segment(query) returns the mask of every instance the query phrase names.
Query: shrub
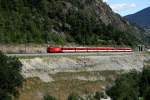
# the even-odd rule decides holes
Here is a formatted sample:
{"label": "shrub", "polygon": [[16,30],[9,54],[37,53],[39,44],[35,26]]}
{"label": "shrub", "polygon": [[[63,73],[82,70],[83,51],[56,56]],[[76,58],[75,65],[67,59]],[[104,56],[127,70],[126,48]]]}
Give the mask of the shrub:
{"label": "shrub", "polygon": [[115,84],[112,88],[107,91],[107,94],[112,97],[113,100],[138,100],[139,94],[139,75],[138,73],[134,71],[135,72],[129,72],[131,73],[121,75],[115,82]]}
{"label": "shrub", "polygon": [[0,51],[0,100],[11,100],[12,95],[13,96],[17,97],[19,93],[18,87],[19,88],[21,87],[23,82],[23,78],[21,74],[20,73],[22,66],[21,62],[16,58],[12,57],[8,57],[3,54]]}
{"label": "shrub", "polygon": [[143,69],[142,75],[140,83],[140,91],[142,95],[144,94],[145,90],[147,90],[150,86],[150,67],[148,65],[147,67]]}
{"label": "shrub", "polygon": [[150,87],[146,87],[148,88],[145,90],[143,95],[144,99],[145,100],[149,100],[150,98]]}
{"label": "shrub", "polygon": [[79,100],[81,98],[79,96],[75,94],[72,94],[68,96],[68,100]]}
{"label": "shrub", "polygon": [[138,72],[134,71],[121,75],[115,82],[115,85],[111,87],[111,88],[107,90],[107,94],[114,100],[149,100],[150,96],[150,68],[149,66],[145,66],[142,72]]}
{"label": "shrub", "polygon": [[43,97],[45,98],[42,100],[56,100],[54,97],[47,95]]}
{"label": "shrub", "polygon": [[101,98],[105,98],[106,97],[104,93],[105,92],[96,92],[94,97],[96,100],[100,100]]}

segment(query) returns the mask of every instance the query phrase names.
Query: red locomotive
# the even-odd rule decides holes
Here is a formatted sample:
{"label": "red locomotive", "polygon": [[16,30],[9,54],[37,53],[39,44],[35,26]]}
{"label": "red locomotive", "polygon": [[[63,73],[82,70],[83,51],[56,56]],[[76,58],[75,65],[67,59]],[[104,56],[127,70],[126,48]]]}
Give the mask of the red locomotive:
{"label": "red locomotive", "polygon": [[76,53],[83,52],[81,53],[92,52],[132,52],[134,51],[130,48],[120,48],[106,47],[77,47],[75,48],[71,47],[67,48],[53,47],[48,47],[47,50],[48,53]]}

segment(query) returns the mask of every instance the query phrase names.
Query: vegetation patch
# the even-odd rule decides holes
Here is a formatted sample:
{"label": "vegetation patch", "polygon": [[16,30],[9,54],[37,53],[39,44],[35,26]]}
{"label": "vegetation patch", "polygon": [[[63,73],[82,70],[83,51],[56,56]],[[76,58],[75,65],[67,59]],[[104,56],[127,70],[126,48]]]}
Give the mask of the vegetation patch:
{"label": "vegetation patch", "polygon": [[150,96],[150,66],[145,66],[145,67],[142,72],[131,71],[131,72],[121,75],[115,82],[115,85],[113,86],[107,91],[108,95],[112,97],[112,99],[117,100],[149,100]]}
{"label": "vegetation patch", "polygon": [[8,57],[4,55],[0,52],[0,100],[12,100],[14,96],[15,97],[17,98],[19,95],[19,90],[22,86],[23,82],[23,78],[21,74],[20,74],[22,66],[21,62],[16,58],[10,57]]}
{"label": "vegetation patch", "polygon": [[[104,87],[111,83],[117,76],[119,73],[112,71],[106,71],[104,72],[84,72],[64,73],[59,73],[52,75],[50,75],[55,81],[49,83],[45,83],[43,82],[38,78],[34,78],[26,79],[26,81],[24,82],[22,94],[20,95],[19,100],[30,100],[32,97],[32,100],[42,100],[45,95],[49,95],[53,97],[57,100],[67,100],[69,95],[75,94],[79,96],[81,96],[85,94],[92,94],[98,91],[104,91],[105,88]],[[91,77],[95,76],[99,77],[103,76],[107,78],[104,80],[94,80],[96,81],[83,80],[75,79],[76,76],[84,76]]]}
{"label": "vegetation patch", "polygon": [[[0,42],[5,44],[12,43],[49,43],[49,42],[63,45],[67,42],[90,45],[102,44],[105,45],[111,44],[124,45],[133,45],[137,43],[138,41],[134,35],[132,33],[128,32],[123,32],[117,29],[111,25],[105,25],[96,13],[97,9],[93,6],[95,2],[94,1],[86,0],[81,1],[77,0],[10,0],[4,0],[0,2]],[[86,8],[89,6],[89,9]]]}

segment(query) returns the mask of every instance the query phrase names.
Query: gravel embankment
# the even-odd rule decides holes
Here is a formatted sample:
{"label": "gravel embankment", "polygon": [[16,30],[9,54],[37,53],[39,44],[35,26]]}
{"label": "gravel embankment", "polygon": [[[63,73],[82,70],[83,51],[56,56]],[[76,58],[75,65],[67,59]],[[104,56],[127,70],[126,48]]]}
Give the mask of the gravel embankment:
{"label": "gravel embankment", "polygon": [[[145,56],[141,54],[136,54],[134,53],[130,55],[109,55],[97,56],[79,57],[81,56],[73,57],[38,57],[26,59],[22,58],[19,60],[22,62],[23,66],[22,74],[26,77],[38,77],[45,82],[56,81],[48,74],[55,74],[59,72],[78,72],[89,71],[87,72],[94,71],[100,71],[111,70],[120,71],[120,70],[124,71],[128,71],[134,69],[139,71],[143,68],[144,64],[144,61],[149,59],[150,61],[150,56]],[[90,79],[84,79],[80,77],[79,79],[88,80]],[[94,79],[95,81],[95,78]]]}

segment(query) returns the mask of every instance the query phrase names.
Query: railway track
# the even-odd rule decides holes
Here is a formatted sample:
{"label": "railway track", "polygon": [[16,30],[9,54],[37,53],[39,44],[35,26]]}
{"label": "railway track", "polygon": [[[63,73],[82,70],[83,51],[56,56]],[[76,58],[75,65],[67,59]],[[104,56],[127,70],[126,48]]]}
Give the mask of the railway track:
{"label": "railway track", "polygon": [[130,55],[135,53],[133,52],[95,52],[93,53],[46,53],[32,54],[6,54],[7,56],[14,57],[47,57],[62,56],[103,56],[118,55],[122,56],[125,55]]}

